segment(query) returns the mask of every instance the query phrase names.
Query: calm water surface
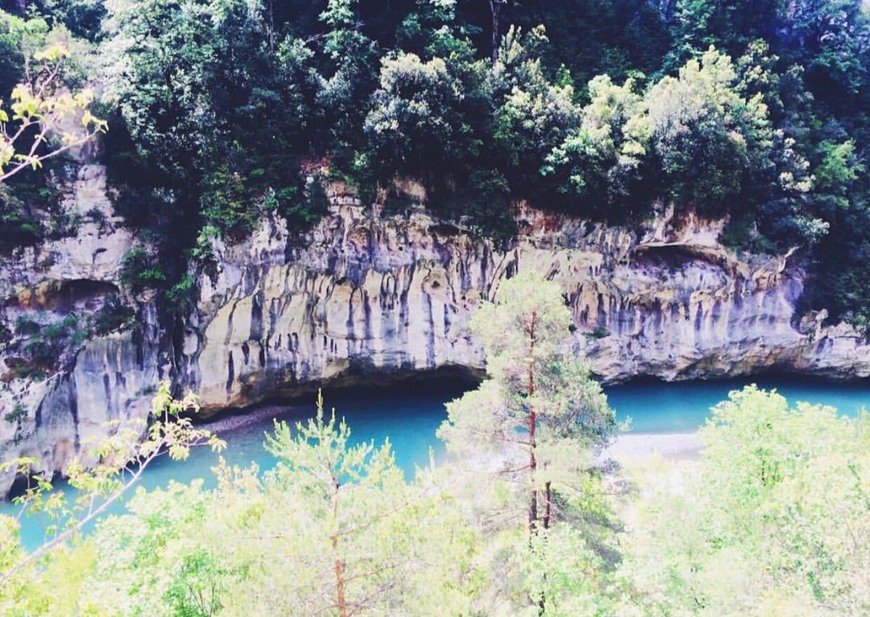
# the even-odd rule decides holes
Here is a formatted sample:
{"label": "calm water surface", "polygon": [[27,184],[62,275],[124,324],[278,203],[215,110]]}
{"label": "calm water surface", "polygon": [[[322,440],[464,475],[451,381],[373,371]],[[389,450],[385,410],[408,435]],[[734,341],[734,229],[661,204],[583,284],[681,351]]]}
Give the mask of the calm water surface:
{"label": "calm water surface", "polygon": [[[838,384],[795,378],[759,378],[754,379],[679,383],[641,382],[607,388],[608,397],[620,420],[631,418],[631,433],[670,433],[694,431],[704,423],[712,406],[727,397],[729,391],[754,383],[764,388],[775,389],[788,398],[790,403],[806,401],[834,406],[843,414],[854,415],[864,406],[870,411],[870,380],[848,384]],[[435,436],[435,431],[446,416],[443,404],[463,394],[462,386],[439,386],[437,391],[372,391],[336,394],[324,393],[327,408],[335,408],[337,415],[345,417],[356,442],[374,440],[377,445],[388,437],[395,452],[397,462],[410,478],[415,466],[426,464],[431,449],[437,458],[443,455],[444,448]],[[245,466],[255,462],[262,470],[273,466],[276,460],[262,448],[264,433],[271,430],[274,418],[292,423],[312,416],[314,408],[313,395],[310,404],[301,403],[291,407],[276,405],[257,409],[248,417],[218,421],[212,428],[227,441],[228,447],[222,455],[230,464]],[[187,482],[195,478],[203,478],[207,486],[213,484],[211,469],[218,461],[218,456],[205,449],[196,449],[184,464],[160,459],[143,476],[141,486],[148,489],[165,486],[171,479]],[[42,541],[42,523],[29,519],[23,521],[22,540],[26,546],[34,546]],[[10,504],[1,504],[0,511],[8,514],[15,511]],[[123,512],[123,504],[116,504],[114,512]]]}

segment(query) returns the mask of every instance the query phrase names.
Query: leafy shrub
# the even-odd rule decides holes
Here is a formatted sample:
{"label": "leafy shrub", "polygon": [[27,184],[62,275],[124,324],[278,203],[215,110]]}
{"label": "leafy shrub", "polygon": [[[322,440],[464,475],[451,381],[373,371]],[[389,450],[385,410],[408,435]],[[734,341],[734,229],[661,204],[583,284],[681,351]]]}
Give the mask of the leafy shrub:
{"label": "leafy shrub", "polygon": [[15,423],[22,419],[27,418],[27,408],[20,403],[16,403],[12,411],[9,412],[4,415],[4,420],[10,423]]}
{"label": "leafy shrub", "polygon": [[23,357],[13,364],[7,363],[13,371],[13,376],[17,377],[41,379],[49,372],[59,368],[59,362],[68,350],[78,347],[88,338],[89,330],[81,327],[79,317],[72,312],[60,319],[50,323],[42,324],[25,316],[19,317],[16,322],[16,335],[24,339],[20,346]]}
{"label": "leafy shrub", "polygon": [[191,311],[196,305],[198,295],[198,291],[194,277],[187,273],[179,282],[166,291],[166,298],[178,312],[185,313]]}
{"label": "leafy shrub", "polygon": [[105,214],[102,210],[97,207],[93,207],[88,210],[85,215],[88,218],[96,224],[102,227],[106,222],[107,218]]}
{"label": "leafy shrub", "polygon": [[145,288],[159,287],[166,281],[167,277],[158,267],[155,258],[140,246],[133,246],[124,256],[119,277],[122,283],[128,286],[135,291],[140,291]]}
{"label": "leafy shrub", "polygon": [[497,250],[506,250],[517,234],[517,224],[509,208],[510,188],[504,176],[496,170],[483,170],[473,172],[464,191],[458,191],[456,198],[465,202],[458,204],[474,236],[491,238]]}
{"label": "leafy shrub", "polygon": [[25,316],[19,316],[16,321],[15,330],[15,334],[19,336],[30,336],[39,333],[42,325],[38,322]]}
{"label": "leafy shrub", "polygon": [[18,192],[14,190],[12,186],[0,182],[0,253],[8,253],[20,246],[26,246],[38,243],[43,238],[43,229],[38,219],[22,199]]}
{"label": "leafy shrub", "polygon": [[606,327],[602,326],[596,326],[593,330],[583,334],[589,338],[599,340],[610,336],[610,332]]}

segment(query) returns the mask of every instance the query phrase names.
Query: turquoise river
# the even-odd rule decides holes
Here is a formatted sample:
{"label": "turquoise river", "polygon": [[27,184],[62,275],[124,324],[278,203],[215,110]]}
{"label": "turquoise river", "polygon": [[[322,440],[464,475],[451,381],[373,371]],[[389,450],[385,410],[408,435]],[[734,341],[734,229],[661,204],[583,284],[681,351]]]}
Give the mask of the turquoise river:
{"label": "turquoise river", "polygon": [[[843,414],[856,415],[862,407],[870,409],[870,379],[852,383],[833,383],[793,377],[765,377],[754,379],[673,383],[643,381],[607,388],[608,398],[620,421],[631,417],[630,432],[643,434],[691,432],[703,425],[712,406],[727,397],[729,391],[753,382],[766,389],[775,389],[788,398],[790,403],[805,401],[833,406]],[[327,407],[335,409],[338,416],[344,416],[356,441],[373,441],[378,444],[388,437],[395,451],[397,462],[410,477],[415,465],[427,463],[430,449],[439,457],[443,452],[443,446],[435,436],[436,429],[446,416],[443,403],[462,395],[462,385],[440,382],[418,387],[336,393],[324,392]],[[291,406],[276,404],[253,409],[244,415],[226,418],[214,422],[211,426],[228,444],[223,456],[231,465],[246,465],[255,462],[263,471],[276,462],[262,447],[264,433],[270,430],[275,418],[292,423],[309,417],[314,413],[313,395],[310,403],[300,402]],[[164,486],[171,480],[187,482],[195,478],[203,478],[208,486],[212,479],[211,469],[219,456],[205,449],[195,449],[189,460],[182,463],[160,460],[151,466],[142,477],[141,486],[148,489]],[[42,542],[43,523],[25,517],[22,521],[22,543],[30,548]],[[15,514],[13,504],[0,504],[0,513]],[[123,504],[115,504],[114,513],[123,512]]]}

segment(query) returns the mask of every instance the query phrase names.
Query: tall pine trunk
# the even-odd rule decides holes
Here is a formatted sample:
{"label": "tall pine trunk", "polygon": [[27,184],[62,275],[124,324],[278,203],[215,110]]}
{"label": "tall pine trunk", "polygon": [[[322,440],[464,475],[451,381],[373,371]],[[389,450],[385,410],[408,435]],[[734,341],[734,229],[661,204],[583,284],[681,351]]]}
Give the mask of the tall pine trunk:
{"label": "tall pine trunk", "polygon": [[533,403],[531,401],[535,391],[534,357],[535,341],[535,330],[537,313],[533,312],[531,316],[531,322],[529,330],[529,356],[527,392],[529,400],[528,428],[529,434],[529,462],[531,486],[529,509],[529,527],[530,533],[534,534],[537,530],[538,515],[537,492],[535,487],[537,463],[536,456],[536,430],[537,418]]}
{"label": "tall pine trunk", "polygon": [[495,64],[498,59],[499,33],[500,29],[500,11],[505,0],[489,0],[492,18],[492,37],[491,42],[492,48],[491,53],[492,63]]}
{"label": "tall pine trunk", "polygon": [[339,617],[348,617],[348,610],[345,592],[345,582],[343,570],[343,562],[338,552],[338,492],[340,488],[340,482],[336,479],[334,484],[333,503],[333,521],[336,531],[332,534],[330,538],[334,556],[334,572],[336,588],[336,606],[338,610]]}

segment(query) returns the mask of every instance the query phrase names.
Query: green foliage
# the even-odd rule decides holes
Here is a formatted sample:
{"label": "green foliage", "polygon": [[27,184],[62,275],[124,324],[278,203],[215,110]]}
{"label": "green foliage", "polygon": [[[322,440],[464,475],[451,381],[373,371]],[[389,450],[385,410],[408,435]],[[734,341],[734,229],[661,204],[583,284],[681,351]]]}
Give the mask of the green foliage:
{"label": "green foliage", "polygon": [[[181,179],[196,171],[199,155],[213,152],[215,134],[218,129],[209,87],[213,85],[218,42],[215,37],[220,23],[212,19],[219,2],[185,2],[183,11],[176,5],[159,0],[147,0],[143,2],[113,2],[108,4],[109,14],[107,24],[111,37],[115,63],[110,69],[108,100],[118,107],[140,155],[170,178]],[[153,45],[144,46],[138,41],[153,39]],[[139,113],[146,108],[150,113]]]}
{"label": "green foliage", "polygon": [[849,207],[848,191],[866,169],[856,156],[855,145],[851,140],[838,144],[826,140],[819,144],[819,152],[822,158],[813,171],[815,180],[814,188],[821,193],[826,193],[831,201],[836,207],[845,208]]}
{"label": "green foliage", "polygon": [[61,187],[71,179],[68,169],[61,165],[59,160],[49,159],[40,171],[24,170],[0,184],[0,253],[12,253],[15,249],[33,245],[50,238],[56,239],[66,236],[74,228],[75,217],[70,217],[64,210]]}
{"label": "green foliage", "polygon": [[28,414],[27,408],[20,403],[16,403],[12,410],[4,415],[4,421],[11,423],[17,423],[18,421],[26,418]]}
{"label": "green foliage", "polygon": [[202,206],[200,210],[206,225],[220,230],[221,235],[231,238],[243,237],[252,231],[260,211],[251,206],[255,198],[251,193],[250,183],[238,173],[233,171],[225,164],[206,173],[203,179]]}
{"label": "green foliage", "polygon": [[321,176],[315,175],[306,182],[304,189],[294,186],[281,189],[273,193],[267,201],[267,208],[274,202],[274,208],[289,221],[292,227],[300,231],[308,228],[329,212],[329,200],[326,192],[325,181]]}
{"label": "green foliage", "polygon": [[37,0],[34,4],[38,6],[38,11],[55,24],[63,24],[75,36],[92,41],[99,39],[102,34],[101,29],[102,21],[105,17],[107,12],[104,0]]}
{"label": "green foliage", "polygon": [[616,82],[622,82],[634,72],[650,75],[660,70],[663,56],[667,53],[672,34],[668,29],[669,21],[668,7],[674,3],[651,3],[644,0],[573,0],[569,2],[515,3],[511,6],[511,23],[528,30],[541,24],[545,26],[552,44],[540,51],[545,68],[550,75],[555,75],[562,67],[568,72],[577,88],[581,89],[595,76],[608,75]]}
{"label": "green foliage", "polygon": [[496,250],[505,251],[509,248],[517,233],[517,224],[508,207],[511,196],[508,181],[496,170],[480,170],[472,173],[467,182],[466,189],[457,189],[452,205],[448,207],[448,211],[455,212],[467,225],[470,233],[476,237],[491,238]]}
{"label": "green foliage", "polygon": [[[575,447],[595,447],[604,444],[616,429],[613,412],[609,407],[599,385],[590,378],[588,367],[574,360],[566,346],[571,318],[557,284],[544,280],[532,273],[523,273],[504,282],[498,292],[497,302],[484,304],[475,314],[471,322],[472,331],[482,339],[487,355],[487,371],[490,376],[479,389],[448,405],[448,420],[438,432],[450,449],[458,453],[478,452],[512,443],[523,452],[546,452],[548,448]],[[532,483],[537,486],[556,478],[544,479],[549,462],[544,462]],[[530,431],[533,424],[536,430],[529,440],[518,435],[516,431]],[[582,467],[582,460],[573,460]]]}
{"label": "green foliage", "polygon": [[[490,371],[509,381],[491,380],[450,406],[450,447],[471,443],[472,465],[449,461],[420,471],[410,484],[396,467],[389,444],[355,443],[345,422],[324,414],[322,397],[315,417],[291,427],[277,422],[265,445],[279,460],[272,472],[217,466],[217,489],[204,491],[202,480],[133,495],[125,515],[103,518],[90,536],[79,537],[82,526],[105,509],[163,452],[183,460],[193,446],[221,444],[180,416],[196,406],[195,399],[175,400],[164,383],[153,400],[153,424],[139,445],[140,426],[116,423],[116,433],[89,453],[101,462],[89,473],[76,463],[67,470],[81,497],[71,502],[40,475],[22,498],[23,505],[58,521],[76,515],[70,527],[56,526],[47,545],[28,556],[18,546],[18,521],[0,516],[0,610],[13,614],[40,615],[352,615],[626,615],[860,615],[870,604],[866,576],[869,528],[867,470],[870,459],[866,413],[854,419],[839,418],[833,409],[801,403],[790,409],[782,396],[748,387],[717,406],[702,433],[706,446],[699,459],[666,464],[652,458],[634,473],[639,484],[624,512],[630,522],[616,544],[612,536],[621,526],[612,516],[606,493],[614,489],[586,466],[588,448],[609,435],[613,428],[600,390],[576,363],[551,364],[564,317],[556,286],[540,284],[523,298],[501,290],[519,312],[511,315],[506,303],[483,309],[480,320],[505,318],[520,331],[532,323],[520,313],[533,306],[543,332],[533,349],[513,350],[528,343],[522,332],[496,343]],[[522,425],[522,393],[513,398],[509,388],[523,388],[530,363],[547,368],[525,400],[539,404],[538,460],[549,520],[531,534],[526,527],[528,476],[523,457],[504,457],[504,448],[527,448],[529,433],[503,427]],[[486,417],[500,397],[516,414],[501,428]],[[3,467],[26,474],[35,460],[21,459]],[[577,400],[587,403],[585,416],[572,414]],[[462,407],[475,411],[457,422]],[[552,439],[559,434],[566,440],[557,448]]]}
{"label": "green foliage", "polygon": [[855,95],[866,86],[868,75],[867,57],[870,52],[867,43],[868,17],[865,6],[858,0],[804,0],[795,4],[795,10],[791,16],[787,36],[788,48],[795,62],[807,67],[809,84],[815,93],[826,102],[838,107],[857,103]]}
{"label": "green foliage", "polygon": [[163,284],[167,277],[159,268],[154,257],[141,246],[137,245],[125,252],[121,267],[120,280],[123,284],[130,286],[135,291],[140,291],[145,288],[158,286]]}
{"label": "green foliage", "polygon": [[493,142],[503,153],[506,174],[517,192],[535,195],[535,185],[541,183],[550,170],[548,159],[552,151],[562,143],[569,132],[580,124],[580,111],[573,102],[574,92],[572,86],[552,84],[545,75],[537,51],[548,42],[543,27],[537,27],[524,36],[518,29],[510,29],[502,42],[498,62],[493,68],[490,78],[490,87],[495,108],[493,119]]}
{"label": "green foliage", "polygon": [[636,91],[635,81],[628,79],[622,87],[612,83],[608,76],[599,76],[589,83],[590,102],[582,111],[582,120],[547,157],[547,172],[556,174],[560,179],[559,192],[579,197],[595,214],[619,218],[619,210],[631,210],[633,196],[639,192],[643,175],[650,175],[650,120],[647,113],[648,104]]}
{"label": "green foliage", "polygon": [[[146,468],[165,453],[173,460],[186,460],[192,447],[207,446],[218,452],[225,444],[206,430],[194,428],[191,419],[180,414],[198,411],[197,399],[191,394],[180,400],[172,398],[168,383],[162,383],[152,402],[153,421],[147,428],[142,421],[115,421],[109,424],[108,436],[74,458],[65,471],[69,483],[77,492],[70,496],[56,490],[45,474],[33,474],[36,459],[20,458],[0,464],[0,471],[22,475],[29,479],[27,491],[15,499],[21,513],[44,514],[52,523],[46,528],[47,539],[43,545],[29,553],[22,550],[18,541],[18,520],[5,515],[0,516],[0,609],[3,613],[54,614],[70,610],[70,606],[57,607],[38,581],[38,575],[57,576],[74,583],[72,593],[85,593],[83,567],[95,568],[95,557],[87,545],[76,552],[74,574],[65,569],[65,555],[71,541],[77,539],[87,524],[99,516],[133,486]],[[86,456],[91,463],[87,468],[81,459]],[[113,574],[121,575],[121,569],[116,569]]]}
{"label": "green foliage", "polygon": [[20,364],[13,367],[13,373],[15,377],[43,378],[50,373],[63,367],[69,358],[69,351],[78,349],[87,337],[87,329],[80,324],[78,316],[71,312],[57,321],[44,323],[20,315],[16,321],[15,333],[20,339],[16,344],[21,353]]}
{"label": "green foliage", "polygon": [[0,64],[0,90],[4,97],[14,88],[23,76],[24,68],[24,38],[36,35],[44,36],[47,26],[43,20],[25,20],[0,10]]}
{"label": "green foliage", "polygon": [[[865,314],[860,284],[866,235],[859,225],[870,189],[865,179],[870,75],[870,22],[860,0],[810,0],[758,3],[715,1],[578,0],[540,3],[420,1],[381,4],[342,0],[314,3],[266,0],[33,0],[29,18],[0,13],[0,93],[17,92],[18,123],[32,121],[21,145],[39,135],[38,120],[47,118],[34,92],[15,85],[41,83],[37,65],[25,61],[60,40],[65,45],[42,58],[44,67],[62,62],[65,83],[93,83],[103,95],[100,104],[114,129],[103,140],[121,214],[148,237],[157,257],[145,285],[183,286],[190,256],[205,266],[210,258],[209,237],[237,241],[250,232],[264,211],[287,217],[291,230],[302,231],[326,212],[320,188],[307,180],[312,173],[349,179],[366,206],[388,192],[397,176],[411,176],[425,184],[434,213],[508,246],[515,232],[510,203],[515,200],[629,226],[643,219],[652,204],[664,200],[734,222],[727,241],[744,249],[784,251],[799,247],[816,273],[806,304],[840,316]],[[39,205],[19,186],[0,195],[0,250],[7,253],[51,235]],[[86,98],[67,100],[91,132],[105,130]],[[106,61],[95,71],[87,50],[92,42]],[[71,219],[56,232],[75,229]],[[7,0],[3,6],[17,12],[18,4]]]}
{"label": "green foliage", "polygon": [[655,153],[675,201],[682,204],[690,204],[707,213],[721,213],[726,205],[742,193],[744,176],[753,173],[762,173],[767,162],[766,153],[770,147],[771,131],[766,106],[758,95],[749,100],[743,99],[735,89],[736,73],[729,57],[710,48],[700,60],[689,60],[680,71],[678,78],[665,77],[652,88],[648,97],[650,132]]}
{"label": "green foliage", "polygon": [[[476,535],[465,522],[454,499],[424,479],[414,485],[406,483],[387,443],[377,449],[370,443],[352,445],[349,428],[334,418],[324,419],[321,398],[317,417],[291,429],[282,422],[267,439],[267,447],[280,459],[277,468],[261,477],[255,469],[217,467],[218,489],[204,492],[200,481],[186,487],[172,482],[166,490],[138,493],[130,502],[128,515],[102,520],[93,536],[72,551],[79,559],[81,584],[75,588],[73,605],[96,614],[137,615],[281,614],[286,615],[336,614],[413,615],[473,614],[473,602],[481,591],[481,578],[475,559]],[[33,607],[32,596],[23,588],[17,596],[22,606]],[[43,575],[50,577],[55,559]]]}
{"label": "green foliage", "polygon": [[465,497],[476,504],[491,533],[489,541],[500,547],[499,560],[517,560],[522,576],[512,572],[494,587],[511,600],[513,615],[539,609],[542,614],[570,614],[572,610],[589,610],[602,584],[592,546],[593,534],[578,532],[582,525],[562,530],[558,521],[588,521],[575,498],[585,501],[593,494],[598,478],[590,475],[590,452],[607,442],[616,430],[614,415],[598,383],[590,379],[588,367],[574,359],[565,341],[571,319],[558,285],[526,272],[501,283],[496,303],[485,303],[471,320],[472,331],[480,337],[486,350],[488,378],[476,389],[447,405],[448,418],[437,432],[451,453],[459,457],[454,474],[463,473]]}
{"label": "green foliage", "polygon": [[868,434],[866,414],[854,420],[836,416],[835,409],[801,403],[791,409],[780,395],[752,387],[730,393],[730,400],[718,405],[702,434],[706,444],[700,463],[683,471],[684,485],[678,494],[661,483],[639,503],[638,534],[630,540],[625,568],[637,590],[638,607],[624,614],[668,613],[673,614],[842,615],[864,613],[870,604],[862,563],[866,563],[870,520],[867,515]]}
{"label": "green foliage", "polygon": [[126,329],[133,326],[133,322],[135,315],[134,309],[124,304],[123,301],[116,296],[110,296],[98,310],[90,316],[89,327],[93,334],[101,336],[117,331]]}
{"label": "green foliage", "polygon": [[[26,69],[21,80],[12,89],[7,103],[0,98],[0,184],[27,169],[36,170],[42,167],[44,161],[84,144],[100,133],[106,133],[107,123],[92,114],[91,108],[95,95],[89,90],[70,90],[69,85],[62,82],[64,60],[70,56],[69,48],[61,41],[45,39],[47,46],[35,52],[27,47],[32,41],[32,33],[41,29],[37,26],[16,24],[22,31],[19,42]],[[7,20],[7,26],[14,24],[14,20]],[[6,38],[7,43],[15,37]]]}
{"label": "green foliage", "polygon": [[187,273],[178,283],[166,291],[166,298],[179,312],[183,313],[188,312],[195,307],[198,297],[198,290],[194,277]]}
{"label": "green foliage", "polygon": [[602,339],[608,337],[610,334],[609,330],[603,326],[596,326],[593,330],[584,334],[587,336],[594,339]]}
{"label": "green foliage", "polygon": [[835,219],[836,227],[844,232],[829,234],[819,245],[820,262],[814,268],[814,276],[810,288],[801,300],[805,308],[828,310],[829,321],[845,320],[854,324],[867,335],[870,331],[870,288],[866,283],[870,274],[870,210],[867,202],[859,202],[844,211],[840,211]]}
{"label": "green foliage", "polygon": [[442,166],[476,154],[481,143],[473,125],[469,121],[476,111],[477,93],[482,87],[483,65],[462,55],[424,61],[415,54],[401,54],[383,60],[380,76],[380,89],[374,93],[374,107],[366,118],[365,129],[382,164],[398,166],[390,171],[427,177]]}
{"label": "green foliage", "polygon": [[748,44],[754,40],[773,37],[777,28],[781,27],[786,3],[779,0],[753,5],[737,0],[677,0],[674,10],[673,46],[665,65],[669,68],[682,63],[694,55],[713,46],[733,56],[742,53]]}

